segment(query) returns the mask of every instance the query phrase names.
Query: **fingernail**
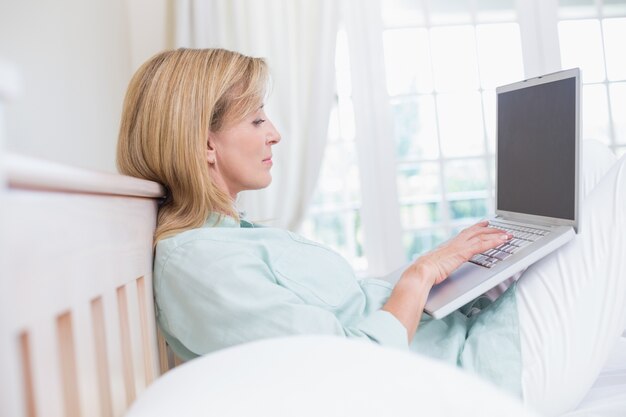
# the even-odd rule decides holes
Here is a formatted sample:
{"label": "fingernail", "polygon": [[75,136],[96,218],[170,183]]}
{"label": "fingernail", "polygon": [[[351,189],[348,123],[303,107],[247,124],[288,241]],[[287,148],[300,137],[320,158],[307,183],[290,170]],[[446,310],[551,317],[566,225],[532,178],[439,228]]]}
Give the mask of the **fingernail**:
{"label": "fingernail", "polygon": [[508,240],[509,238],[510,237],[506,234],[502,234],[504,235],[501,235],[501,239],[504,240]]}

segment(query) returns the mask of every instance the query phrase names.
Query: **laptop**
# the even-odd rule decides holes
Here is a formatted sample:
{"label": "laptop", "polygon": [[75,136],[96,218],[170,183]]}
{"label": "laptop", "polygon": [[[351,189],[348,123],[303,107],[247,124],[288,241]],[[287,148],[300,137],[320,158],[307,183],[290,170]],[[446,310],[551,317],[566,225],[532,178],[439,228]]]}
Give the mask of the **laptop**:
{"label": "laptop", "polygon": [[466,304],[518,272],[536,262],[572,239],[580,230],[580,209],[581,183],[579,176],[581,167],[580,144],[581,121],[581,76],[578,67],[502,86],[496,89],[496,198],[495,217],[489,220],[490,226],[508,230],[514,237],[508,242],[474,257],[456,270],[443,282],[432,289],[426,302],[425,311],[435,318],[442,318]]}

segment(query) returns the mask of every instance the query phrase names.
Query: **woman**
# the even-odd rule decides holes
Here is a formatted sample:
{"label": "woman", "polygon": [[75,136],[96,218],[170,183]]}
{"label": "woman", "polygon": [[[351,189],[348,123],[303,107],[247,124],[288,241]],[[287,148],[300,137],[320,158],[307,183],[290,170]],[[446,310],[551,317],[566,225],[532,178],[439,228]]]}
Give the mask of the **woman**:
{"label": "woman", "polygon": [[[441,246],[415,260],[404,272],[395,286],[380,280],[356,280],[349,265],[337,253],[288,231],[260,227],[239,218],[234,203],[239,192],[267,187],[271,181],[272,147],[280,142],[280,136],[264,112],[263,99],[268,76],[265,61],[228,51],[180,49],[159,54],[143,65],[132,78],[125,101],[118,147],[118,166],[122,173],[159,182],[169,191],[160,209],[155,239],[154,285],[159,323],[170,345],[181,358],[188,359],[228,346],[269,337],[300,334],[333,334],[421,352],[468,369],[521,396],[530,405],[550,415],[571,408],[582,398],[626,323],[626,279],[626,262],[617,252],[625,246],[626,164],[623,160],[612,169],[588,197],[584,208],[586,233],[528,270],[525,275],[494,303],[486,306],[483,299],[438,321],[421,314],[430,289],[475,254],[497,246],[511,237],[481,221]],[[600,242],[606,247],[602,254],[593,246]]]}

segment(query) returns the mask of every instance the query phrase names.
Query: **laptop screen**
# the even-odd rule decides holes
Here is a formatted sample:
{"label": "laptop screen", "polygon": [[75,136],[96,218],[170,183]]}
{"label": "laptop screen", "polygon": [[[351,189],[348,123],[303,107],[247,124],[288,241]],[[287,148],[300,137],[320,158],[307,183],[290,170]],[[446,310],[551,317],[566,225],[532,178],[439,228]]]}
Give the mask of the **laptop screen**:
{"label": "laptop screen", "polygon": [[577,126],[576,89],[578,84],[576,77],[573,77],[498,93],[497,103],[497,206],[499,210],[571,220],[575,220],[576,176],[576,132]]}

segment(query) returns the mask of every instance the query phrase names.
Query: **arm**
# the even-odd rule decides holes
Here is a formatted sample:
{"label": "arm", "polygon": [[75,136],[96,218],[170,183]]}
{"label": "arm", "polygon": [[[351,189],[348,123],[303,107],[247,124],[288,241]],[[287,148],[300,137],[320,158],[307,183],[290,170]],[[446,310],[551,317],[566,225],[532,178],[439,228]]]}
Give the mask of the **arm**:
{"label": "arm", "polygon": [[417,329],[430,289],[445,280],[451,273],[474,255],[498,246],[512,237],[501,230],[487,227],[488,221],[479,223],[464,230],[454,238],[432,251],[427,253],[419,258],[404,271],[387,302],[382,309],[394,315],[406,328],[409,344]]}
{"label": "arm", "polygon": [[173,252],[155,280],[155,292],[159,314],[159,323],[167,333],[174,337],[188,349],[198,355],[241,343],[273,337],[302,334],[335,335],[350,338],[366,339],[384,345],[407,349],[406,330],[393,315],[386,311],[377,311],[359,320],[354,320],[348,325],[340,321],[331,311],[308,303],[291,290],[277,284],[267,264],[255,257],[243,254],[237,245],[229,248],[230,243],[222,242],[219,255],[212,242],[197,242],[193,247],[179,248]]}

